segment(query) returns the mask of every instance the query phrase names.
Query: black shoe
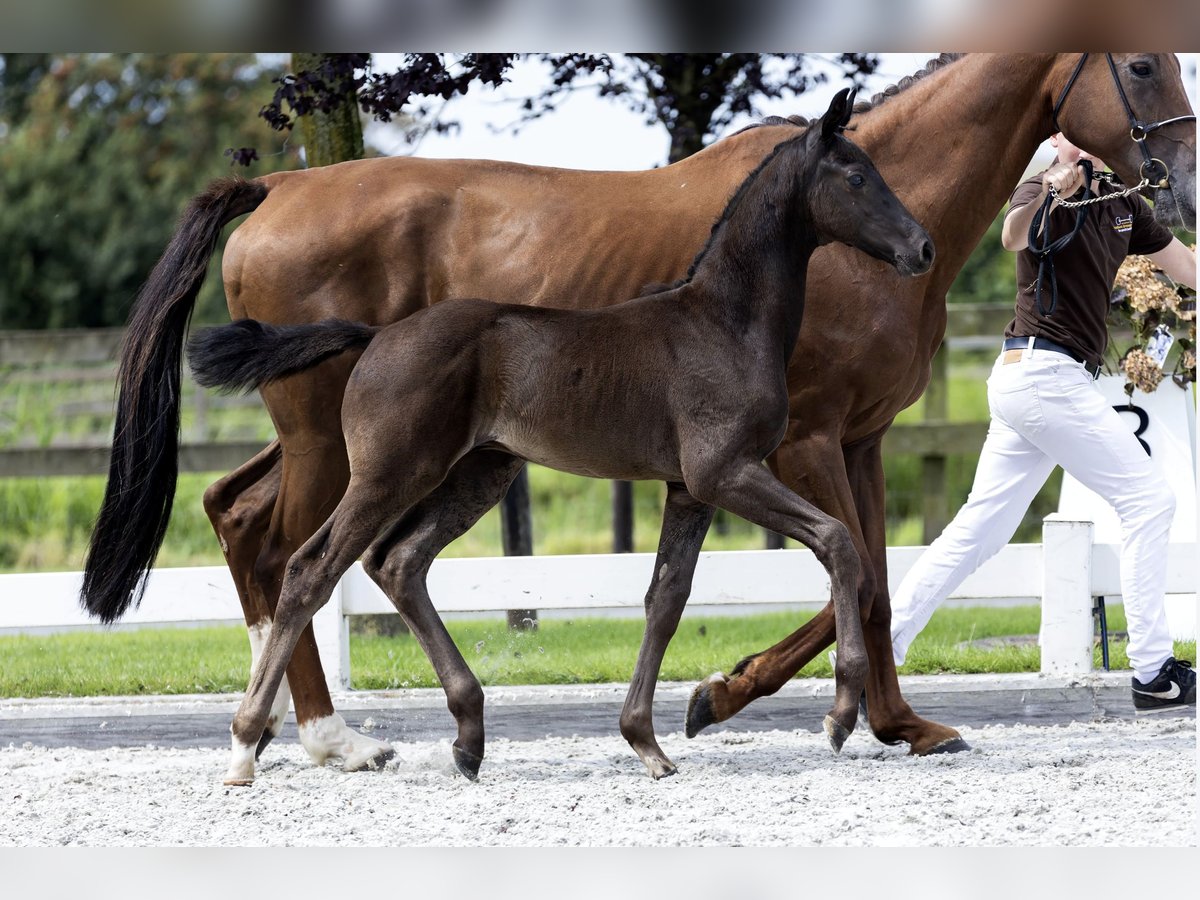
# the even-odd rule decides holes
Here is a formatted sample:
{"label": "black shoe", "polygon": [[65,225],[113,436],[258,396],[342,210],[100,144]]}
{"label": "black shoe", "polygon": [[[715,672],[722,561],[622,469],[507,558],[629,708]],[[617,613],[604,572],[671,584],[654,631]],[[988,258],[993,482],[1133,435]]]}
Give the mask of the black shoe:
{"label": "black shoe", "polygon": [[1148,684],[1141,683],[1135,676],[1132,680],[1132,693],[1133,705],[1139,714],[1153,713],[1177,709],[1196,705],[1196,674],[1189,661],[1178,661],[1171,656],[1163,665],[1157,677]]}

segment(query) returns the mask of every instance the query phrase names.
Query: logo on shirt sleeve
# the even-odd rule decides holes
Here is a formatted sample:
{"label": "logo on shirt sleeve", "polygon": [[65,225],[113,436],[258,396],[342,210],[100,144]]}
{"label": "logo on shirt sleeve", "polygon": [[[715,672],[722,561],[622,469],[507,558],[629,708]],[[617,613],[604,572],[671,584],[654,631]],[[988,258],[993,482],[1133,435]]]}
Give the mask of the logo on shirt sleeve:
{"label": "logo on shirt sleeve", "polygon": [[1133,220],[1133,213],[1127,216],[1114,215],[1113,226],[1115,232],[1121,234],[1131,233]]}

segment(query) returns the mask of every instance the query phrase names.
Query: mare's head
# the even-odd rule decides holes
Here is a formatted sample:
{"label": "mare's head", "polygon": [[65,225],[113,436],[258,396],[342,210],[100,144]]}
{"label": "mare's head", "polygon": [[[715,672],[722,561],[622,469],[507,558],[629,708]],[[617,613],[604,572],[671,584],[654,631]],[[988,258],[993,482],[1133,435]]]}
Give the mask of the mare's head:
{"label": "mare's head", "polygon": [[807,183],[809,214],[822,243],[839,241],[892,265],[903,275],[921,275],[931,267],[935,255],[931,238],[894,194],[865,152],[841,134],[853,108],[853,93],[845,88],[835,96],[827,112],[811,125],[804,139],[809,161]]}
{"label": "mare's head", "polygon": [[1129,186],[1139,183],[1144,175],[1150,180],[1156,219],[1167,226],[1196,229],[1196,122],[1182,82],[1180,64],[1174,53],[1095,53],[1087,54],[1060,54],[1049,77],[1052,95],[1047,97],[1056,131],[1064,132],[1073,144],[1104,160]]}

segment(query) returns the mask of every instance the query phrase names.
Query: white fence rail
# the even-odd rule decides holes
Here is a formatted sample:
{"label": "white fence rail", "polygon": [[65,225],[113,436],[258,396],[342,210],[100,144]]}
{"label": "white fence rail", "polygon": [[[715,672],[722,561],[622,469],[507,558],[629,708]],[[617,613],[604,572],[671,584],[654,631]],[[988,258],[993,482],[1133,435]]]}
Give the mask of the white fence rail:
{"label": "white fence rail", "polygon": [[[1093,596],[1120,596],[1118,544],[1092,544],[1093,523],[1052,516],[1045,521],[1042,544],[1011,544],[964,581],[952,598],[984,602],[1012,597],[1042,604],[1042,672],[1081,675],[1091,670],[1093,635]],[[429,590],[440,612],[469,612],[526,609],[640,608],[653,571],[654,554],[639,554],[450,559],[435,561],[429,576]],[[824,603],[830,593],[825,571],[808,550],[710,552],[700,555],[689,606],[718,605]],[[225,567],[158,569],[151,575],[142,605],[121,620],[128,625],[241,621],[243,615],[229,572]],[[80,572],[0,575],[0,633],[99,626],[78,606]],[[349,616],[394,611],[386,597],[356,564],[343,578],[330,601],[314,618],[314,628],[330,687],[344,690],[350,682]],[[1196,592],[1197,563],[1194,543],[1170,546],[1167,593],[1187,594]],[[889,580],[894,588],[925,548],[901,547],[888,549]]]}

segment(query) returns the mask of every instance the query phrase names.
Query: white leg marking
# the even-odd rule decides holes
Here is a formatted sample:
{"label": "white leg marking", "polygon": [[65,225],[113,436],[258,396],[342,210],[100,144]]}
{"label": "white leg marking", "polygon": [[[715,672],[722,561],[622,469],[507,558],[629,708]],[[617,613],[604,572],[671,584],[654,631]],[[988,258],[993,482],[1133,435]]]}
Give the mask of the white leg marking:
{"label": "white leg marking", "polygon": [[331,758],[342,759],[344,770],[351,771],[376,766],[395,753],[390,743],[361,735],[348,727],[340,714],[334,713],[329,716],[300,724],[299,735],[301,743],[316,764],[323,765]]}
{"label": "white leg marking", "polygon": [[227,785],[249,785],[254,781],[255,757],[256,746],[242,744],[235,736],[231,736],[231,745],[232,749],[230,766],[223,781]]}
{"label": "white leg marking", "polygon": [[[273,737],[278,735],[286,718],[290,704],[290,689],[285,675],[273,700],[271,709],[265,728]],[[268,620],[248,627],[248,633],[252,656],[252,673],[257,669],[271,630],[272,623]]]}

